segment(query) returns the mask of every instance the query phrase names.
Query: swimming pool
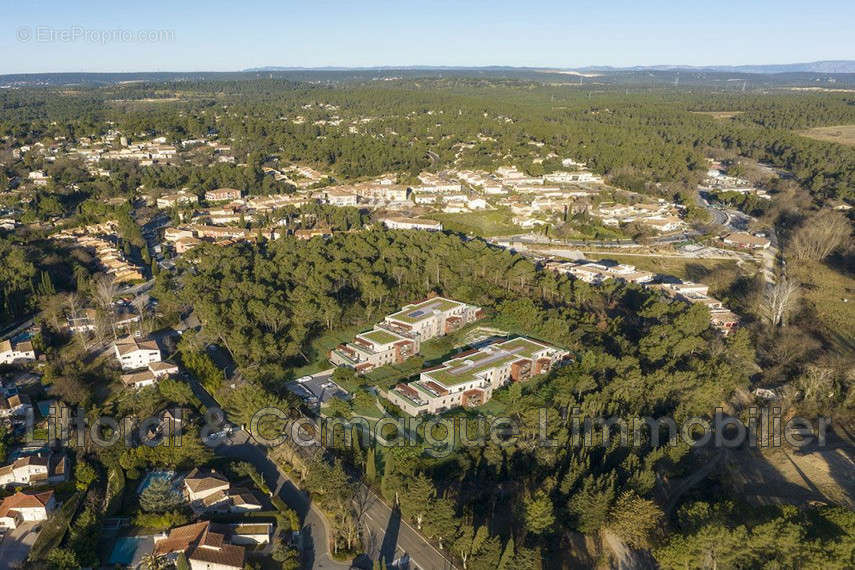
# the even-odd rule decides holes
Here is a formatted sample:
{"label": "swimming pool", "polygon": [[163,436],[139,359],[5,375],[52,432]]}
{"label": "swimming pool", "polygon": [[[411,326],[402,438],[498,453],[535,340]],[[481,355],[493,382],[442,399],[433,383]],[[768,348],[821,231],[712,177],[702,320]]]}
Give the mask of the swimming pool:
{"label": "swimming pool", "polygon": [[171,481],[173,482],[173,488],[177,488],[177,481],[173,481],[175,477],[175,473],[172,471],[149,471],[137,487],[137,494],[141,494],[154,480],[160,480]]}
{"label": "swimming pool", "polygon": [[11,338],[10,341],[14,344],[30,340],[33,336],[31,332],[25,331]]}
{"label": "swimming pool", "polygon": [[108,561],[109,565],[131,566],[135,562],[150,552],[153,546],[153,541],[151,537],[121,537],[116,539]]}

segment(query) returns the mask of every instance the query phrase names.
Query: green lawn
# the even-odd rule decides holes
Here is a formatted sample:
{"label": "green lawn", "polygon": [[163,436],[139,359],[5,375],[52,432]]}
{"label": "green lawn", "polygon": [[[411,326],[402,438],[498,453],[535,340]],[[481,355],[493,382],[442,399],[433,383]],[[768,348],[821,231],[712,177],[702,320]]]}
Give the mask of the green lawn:
{"label": "green lawn", "polygon": [[467,213],[451,214],[439,213],[429,214],[423,217],[440,221],[447,230],[468,234],[474,234],[486,237],[519,233],[525,230],[512,223],[513,214],[506,207],[501,209]]}
{"label": "green lawn", "polygon": [[354,326],[330,331],[312,341],[310,350],[308,356],[312,359],[310,363],[294,369],[294,377],[298,378],[305,375],[313,374],[331,367],[327,357],[330,350],[340,344],[352,341],[354,337],[363,327],[358,327]]}

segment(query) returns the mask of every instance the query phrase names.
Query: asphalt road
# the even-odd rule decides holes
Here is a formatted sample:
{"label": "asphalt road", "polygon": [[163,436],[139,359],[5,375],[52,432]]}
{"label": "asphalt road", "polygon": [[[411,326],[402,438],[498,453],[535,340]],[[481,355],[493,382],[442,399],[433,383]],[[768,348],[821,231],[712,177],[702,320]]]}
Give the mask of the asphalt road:
{"label": "asphalt road", "polygon": [[[306,567],[314,569],[350,569],[352,564],[335,561],[330,557],[328,534],[325,517],[311,502],[310,498],[289,479],[267,455],[266,448],[256,443],[244,429],[238,429],[231,436],[213,449],[217,455],[251,463],[258,470],[275,494],[282,498],[304,520],[303,535],[310,538],[311,548],[306,550]],[[365,542],[371,560],[376,560],[381,556],[389,562],[408,556],[410,561],[408,568],[424,570],[451,570],[455,567],[436,549],[373,493],[369,493],[365,505],[363,521]],[[195,395],[209,408],[220,406],[195,378],[189,376],[189,383]]]}

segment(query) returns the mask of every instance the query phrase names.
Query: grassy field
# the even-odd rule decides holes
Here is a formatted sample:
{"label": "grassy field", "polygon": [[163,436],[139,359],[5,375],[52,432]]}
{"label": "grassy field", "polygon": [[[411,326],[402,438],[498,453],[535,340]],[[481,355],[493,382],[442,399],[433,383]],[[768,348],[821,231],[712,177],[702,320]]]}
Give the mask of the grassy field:
{"label": "grassy field", "polygon": [[855,125],[842,125],[838,126],[817,127],[798,132],[803,136],[817,140],[828,142],[835,142],[840,144],[852,146],[855,145]]}
{"label": "grassy field", "polygon": [[705,115],[709,116],[715,119],[723,120],[732,118],[744,112],[742,111],[693,111],[693,113]]}
{"label": "grassy field", "polygon": [[332,366],[328,361],[326,356],[330,350],[340,344],[352,341],[354,336],[365,327],[350,327],[347,328],[330,331],[312,342],[309,356],[312,361],[307,365],[294,369],[294,377],[298,378],[302,376],[322,371]]}
{"label": "grassy field", "polygon": [[440,213],[427,215],[423,217],[440,221],[447,230],[468,234],[476,234],[486,237],[519,233],[524,230],[513,223],[510,210],[503,208],[501,209],[467,213],[449,214]]}
{"label": "grassy field", "polygon": [[803,284],[803,299],[815,312],[825,331],[825,336],[846,353],[855,349],[855,280],[822,263],[815,262],[790,263],[789,268],[797,279]]}

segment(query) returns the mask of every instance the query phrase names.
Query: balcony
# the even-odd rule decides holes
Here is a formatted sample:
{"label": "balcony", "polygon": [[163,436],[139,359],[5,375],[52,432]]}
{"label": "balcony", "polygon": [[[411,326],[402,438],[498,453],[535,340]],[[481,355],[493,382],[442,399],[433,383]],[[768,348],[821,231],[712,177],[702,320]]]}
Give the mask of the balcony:
{"label": "balcony", "polygon": [[395,387],[394,392],[407,400],[416,406],[425,406],[428,402],[422,399],[419,394],[418,391],[406,384],[400,383]]}
{"label": "balcony", "polygon": [[378,323],[376,327],[410,339],[417,339],[417,335],[414,331],[383,321],[385,322]]}

